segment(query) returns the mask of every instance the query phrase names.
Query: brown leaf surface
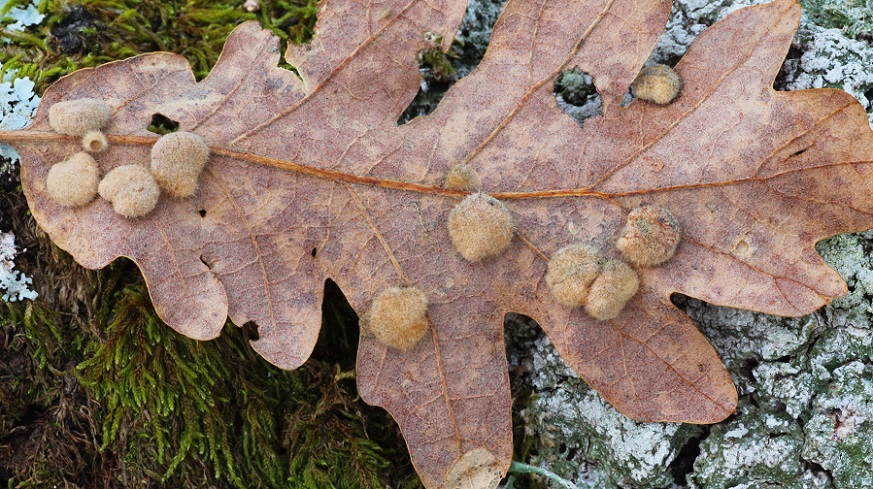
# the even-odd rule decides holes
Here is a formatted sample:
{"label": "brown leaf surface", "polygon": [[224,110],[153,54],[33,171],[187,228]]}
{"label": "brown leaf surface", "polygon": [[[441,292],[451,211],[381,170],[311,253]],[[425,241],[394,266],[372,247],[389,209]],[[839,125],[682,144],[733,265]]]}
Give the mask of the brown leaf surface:
{"label": "brown leaf surface", "polygon": [[[398,352],[363,334],[359,345],[358,384],[365,401],[385,407],[401,425],[416,467],[427,488],[494,484],[510,465],[512,448],[509,386],[502,327],[504,314],[513,310],[537,319],[569,365],[620,410],[635,420],[718,422],[735,410],[737,391],[713,348],[669,298],[678,292],[716,304],[790,316],[806,314],[845,292],[845,282],[815,253],[814,242],[827,236],[873,227],[871,181],[873,138],[860,105],[841,91],[775,92],[771,86],[796,30],[800,9],[795,0],[742,9],[701,34],[676,69],[685,82],[680,99],[665,107],[637,101],[622,109],[620,102],[657,40],[669,14],[671,2],[619,0],[512,0],[495,27],[487,56],[474,72],[454,85],[434,113],[398,127],[395,122],[416,93],[419,81],[415,52],[428,46],[427,32],[451,39],[466,7],[461,0],[386,0],[381,2],[321,1],[317,35],[309,48],[291,46],[286,55],[303,79],[279,67],[278,40],[251,22],[234,31],[210,76],[197,84],[183,57],[160,52],[66,76],[47,91],[33,125],[23,132],[0,134],[22,153],[22,183],[36,219],[56,243],[87,268],[101,268],[121,255],[133,259],[143,272],[159,315],[173,328],[195,339],[214,338],[228,316],[238,325],[254,320],[261,336],[252,346],[272,363],[290,370],[305,362],[317,338],[324,280],[336,280],[356,310],[364,313],[380,289],[411,284],[428,293],[431,331],[415,348]],[[204,137],[213,150],[198,193],[188,200],[163,199],[153,214],[133,222],[117,217],[103,200],[75,210],[59,207],[44,194],[47,169],[77,151],[78,140],[50,133],[46,116],[52,103],[86,97],[103,99],[116,109],[107,131],[112,147],[97,158],[103,172],[122,164],[146,164],[155,136],[146,129],[154,113],[163,114]],[[547,258],[561,246],[580,240],[591,241],[609,256],[628,211],[644,202],[668,207],[682,224],[683,236],[677,255],[663,267],[640,270],[641,290],[616,320],[598,321],[552,300],[544,279]],[[504,255],[478,263],[467,263],[453,251],[445,229],[446,216],[463,193],[440,188],[446,170],[462,161],[476,170],[485,191],[505,201],[518,223],[517,239]],[[592,75],[603,99],[603,114],[580,127],[558,108],[552,93],[555,76],[575,66]]]}

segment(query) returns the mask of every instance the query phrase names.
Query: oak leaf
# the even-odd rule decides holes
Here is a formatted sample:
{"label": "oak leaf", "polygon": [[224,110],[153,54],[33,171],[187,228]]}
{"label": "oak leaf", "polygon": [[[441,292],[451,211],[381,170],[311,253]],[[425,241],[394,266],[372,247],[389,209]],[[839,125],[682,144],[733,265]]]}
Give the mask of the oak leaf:
{"label": "oak leaf", "polygon": [[[804,315],[846,292],[845,282],[814,251],[817,239],[873,227],[872,136],[861,105],[840,90],[777,92],[771,87],[798,24],[800,6],[792,0],[741,9],[701,34],[675,69],[684,82],[680,98],[668,105],[622,101],[653,48],[671,11],[669,0],[511,0],[494,28],[489,49],[480,66],[450,89],[434,113],[399,126],[395,122],[419,89],[416,53],[435,46],[447,49],[466,7],[461,0],[321,1],[316,36],[309,47],[290,46],[284,57],[300,75],[279,67],[278,40],[252,22],[241,25],[228,39],[218,63],[207,78],[197,83],[184,58],[168,53],[149,54],[74,73],[47,89],[33,124],[24,131],[0,134],[22,154],[22,184],[35,218],[57,244],[87,268],[99,268],[124,255],[140,266],[158,314],[174,329],[197,340],[215,338],[228,316],[238,326],[254,320],[260,335],[252,346],[271,363],[290,370],[306,361],[319,334],[323,281],[333,279],[362,314],[383,289],[414,286],[427,295],[429,332],[408,350],[387,347],[365,332],[359,342],[357,381],[363,399],[387,409],[400,425],[425,487],[493,487],[510,465],[512,450],[509,382],[503,340],[503,315],[513,311],[539,321],[565,361],[619,410],[637,420],[712,423],[734,411],[738,395],[718,355],[685,314],[669,301],[676,292],[717,304],[788,316]],[[125,164],[147,164],[156,136],[146,129],[156,113],[205,138],[212,151],[197,193],[188,199],[162,198],[154,212],[137,220],[120,218],[103,199],[73,210],[54,203],[45,192],[49,167],[78,151],[78,139],[51,133],[46,114],[54,103],[81,98],[104,99],[114,110],[106,132],[111,148],[96,157],[103,173]],[[549,255],[569,243],[588,241],[610,257],[629,210],[647,203],[671,210],[683,232],[676,256],[660,267],[639,269],[639,291],[617,318],[602,322],[553,300],[544,279]],[[442,187],[447,170],[462,162],[478,174],[482,190],[505,203],[516,223],[515,239],[503,255],[469,263],[453,250],[445,227],[450,210],[467,192]],[[579,126],[558,108],[552,91],[557,75],[574,67],[591,74],[602,98],[602,114]]]}

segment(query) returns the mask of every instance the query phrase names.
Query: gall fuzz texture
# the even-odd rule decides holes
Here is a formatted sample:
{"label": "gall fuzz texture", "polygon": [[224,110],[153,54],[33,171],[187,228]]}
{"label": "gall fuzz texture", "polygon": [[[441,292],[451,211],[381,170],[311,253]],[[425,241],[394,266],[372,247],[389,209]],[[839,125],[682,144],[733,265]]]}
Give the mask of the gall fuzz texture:
{"label": "gall fuzz texture", "polygon": [[428,327],[427,311],[428,303],[426,295],[417,288],[412,287],[406,288],[392,287],[382,291],[373,302],[366,323],[366,329],[381,342],[391,347],[401,350],[406,350],[417,344],[427,331]]}
{"label": "gall fuzz texture", "polygon": [[656,266],[668,260],[674,255],[681,238],[681,231],[678,223],[670,212],[658,206],[649,205],[640,207],[631,211],[621,237],[617,241],[616,246],[630,263],[645,267]]}
{"label": "gall fuzz texture", "polygon": [[636,293],[639,287],[639,279],[637,273],[627,264],[619,260],[609,260],[604,264],[601,272],[591,285],[585,308],[586,312],[593,317],[600,320],[612,319],[618,316],[628,302]]}
{"label": "gall fuzz texture", "polygon": [[600,273],[603,265],[603,260],[599,251],[591,245],[583,243],[577,243],[560,248],[549,260],[546,281],[554,297],[559,303],[569,306],[584,306],[588,297],[590,287]]}
{"label": "gall fuzz texture", "polygon": [[87,98],[55,103],[49,108],[49,123],[52,129],[58,133],[73,136],[83,136],[90,131],[96,131],[102,129],[109,121],[113,111],[104,101]]}
{"label": "gall fuzz texture", "polygon": [[68,160],[53,165],[49,171],[46,183],[48,193],[51,199],[62,206],[71,207],[77,207],[86,205],[96,196],[100,177],[98,165],[92,157],[81,151]]}
{"label": "gall fuzz texture", "polygon": [[452,190],[467,191],[473,191],[478,190],[480,183],[477,175],[465,164],[459,164],[450,168],[446,174],[444,183],[445,187]]}
{"label": "gall fuzz texture", "polygon": [[503,203],[483,193],[476,193],[467,197],[462,201],[451,211],[448,222],[448,231],[456,251],[469,261],[478,261],[488,257],[500,254],[509,247],[514,233],[514,225],[512,217],[509,211]]}
{"label": "gall fuzz texture", "polygon": [[160,194],[160,190],[153,176],[145,167],[138,165],[127,165],[115,168],[106,175],[100,183],[98,189],[100,196],[113,204],[113,208],[116,213],[127,218],[134,218],[146,215],[156,207]]}
{"label": "gall fuzz texture", "polygon": [[151,169],[155,179],[163,190],[172,196],[182,198],[191,196],[197,189],[199,177],[207,161],[209,154],[209,149],[203,138],[196,134],[188,132],[175,132],[162,136],[153,146],[151,152]]}
{"label": "gall fuzz texture", "polygon": [[681,78],[668,66],[659,64],[643,68],[636,79],[631,86],[632,92],[637,98],[663,105],[672,102],[678,95],[682,86]]}
{"label": "gall fuzz texture", "polygon": [[89,131],[82,137],[82,146],[85,151],[92,153],[98,153],[106,150],[109,145],[106,137],[101,131]]}

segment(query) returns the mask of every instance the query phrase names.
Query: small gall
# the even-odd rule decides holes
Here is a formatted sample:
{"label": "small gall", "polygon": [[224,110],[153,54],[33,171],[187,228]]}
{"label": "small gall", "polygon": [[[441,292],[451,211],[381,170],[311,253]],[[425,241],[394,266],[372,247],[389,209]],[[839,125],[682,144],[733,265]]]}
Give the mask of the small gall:
{"label": "small gall", "polygon": [[671,67],[665,65],[659,64],[643,68],[631,86],[631,90],[637,98],[661,105],[667,104],[673,101],[678,95],[682,87],[682,83],[679,77]]}
{"label": "small gall", "polygon": [[102,132],[94,130],[96,131],[90,131],[85,134],[82,139],[82,146],[84,150],[90,153],[98,153],[106,150],[109,145],[106,137]]}
{"label": "small gall", "polygon": [[179,131],[167,134],[161,137],[153,146],[151,152],[151,169],[155,179],[161,188],[170,195],[182,198],[191,196],[197,189],[200,175],[209,157],[209,148],[204,139],[195,133]]}
{"label": "small gall", "polygon": [[601,271],[603,259],[599,251],[591,245],[584,243],[577,243],[560,248],[549,260],[546,281],[554,297],[559,303],[569,306],[584,306],[588,297],[590,287]]}
{"label": "small gall", "polygon": [[628,261],[639,266],[648,267],[655,266],[665,262],[673,256],[681,239],[681,232],[678,222],[668,210],[654,205],[637,207],[629,213],[626,225],[616,245]]}
{"label": "small gall", "polygon": [[474,191],[478,190],[480,183],[478,176],[465,164],[459,164],[451,167],[446,174],[444,184],[445,188],[462,191]]}
{"label": "small gall", "polygon": [[55,132],[71,136],[83,136],[90,131],[96,131],[102,129],[109,121],[113,111],[105,102],[95,99],[85,98],[55,103],[49,108],[49,124]]}
{"label": "small gall", "polygon": [[500,254],[509,247],[514,233],[514,224],[511,214],[504,204],[496,199],[483,193],[476,193],[465,198],[451,211],[448,222],[448,231],[453,244],[456,251],[469,261],[478,261],[488,257]]}
{"label": "small gall", "polygon": [[608,320],[617,317],[624,308],[626,304],[636,293],[639,287],[639,278],[636,272],[627,264],[619,260],[609,260],[604,264],[601,272],[591,285],[585,308],[586,312],[593,317],[600,320]]}
{"label": "small gall", "polygon": [[401,288],[397,287],[392,287],[382,291],[373,302],[366,321],[366,330],[375,336],[381,343],[400,350],[408,350],[420,341],[428,329],[427,309],[428,303],[426,295],[420,290],[414,287]]}
{"label": "small gall", "polygon": [[124,165],[111,170],[100,183],[98,189],[100,196],[113,204],[113,208],[116,213],[127,218],[134,218],[146,215],[156,207],[160,194],[160,190],[154,178],[146,167],[138,165]]}
{"label": "small gall", "polygon": [[76,154],[68,160],[53,165],[49,171],[46,183],[47,190],[51,199],[62,206],[71,207],[78,207],[86,205],[96,196],[100,177],[98,165],[92,157],[86,153],[82,152]]}

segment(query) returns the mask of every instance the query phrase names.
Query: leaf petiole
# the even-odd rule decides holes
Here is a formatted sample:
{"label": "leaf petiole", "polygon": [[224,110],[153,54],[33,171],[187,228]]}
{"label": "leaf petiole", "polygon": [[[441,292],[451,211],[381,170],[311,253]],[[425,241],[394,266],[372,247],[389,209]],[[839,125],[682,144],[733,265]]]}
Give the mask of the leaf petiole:
{"label": "leaf petiole", "polygon": [[521,462],[513,461],[509,469],[508,473],[529,474],[534,474],[543,476],[556,483],[561,487],[565,489],[582,489],[577,485],[544,468],[530,465]]}

